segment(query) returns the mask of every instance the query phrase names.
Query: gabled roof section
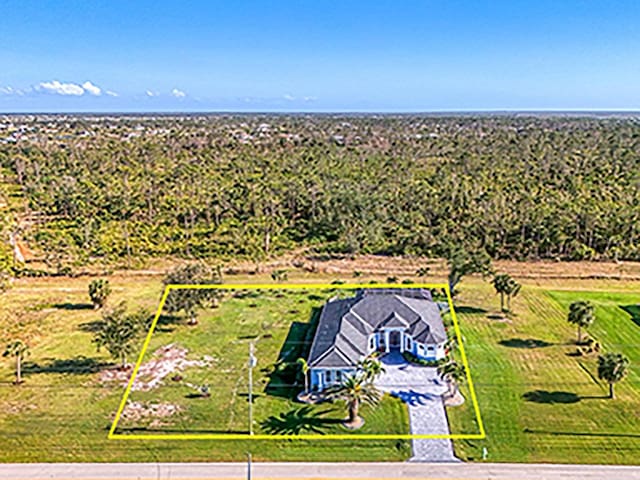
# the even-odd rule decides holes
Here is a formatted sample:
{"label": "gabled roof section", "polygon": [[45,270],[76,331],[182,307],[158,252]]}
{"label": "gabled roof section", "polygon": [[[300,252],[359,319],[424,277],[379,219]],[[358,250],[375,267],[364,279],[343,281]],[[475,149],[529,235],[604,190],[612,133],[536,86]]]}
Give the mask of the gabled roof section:
{"label": "gabled roof section", "polygon": [[393,312],[379,325],[382,327],[398,327],[405,328],[409,326],[409,324],[402,316],[395,312]]}
{"label": "gabled roof section", "polygon": [[422,289],[395,288],[359,290],[353,298],[329,301],[324,306],[319,319],[318,326],[310,351],[308,362],[311,367],[354,367],[367,353],[367,345],[370,334],[382,328],[401,328],[415,340],[422,343],[441,343],[447,339],[438,307],[433,301],[429,291]]}

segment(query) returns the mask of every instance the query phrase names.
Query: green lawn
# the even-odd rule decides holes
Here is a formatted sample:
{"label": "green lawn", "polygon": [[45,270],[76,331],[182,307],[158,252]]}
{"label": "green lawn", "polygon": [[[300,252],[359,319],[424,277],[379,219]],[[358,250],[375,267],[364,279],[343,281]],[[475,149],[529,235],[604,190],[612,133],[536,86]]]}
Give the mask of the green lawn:
{"label": "green lawn", "polygon": [[[630,314],[640,302],[640,294],[629,293],[546,290],[542,288],[525,287],[514,303],[516,315],[507,323],[492,318],[497,311],[498,301],[489,285],[476,284],[465,288],[458,301],[466,346],[487,434],[487,440],[455,442],[456,452],[463,459],[480,459],[482,447],[487,447],[490,461],[606,463],[636,464],[640,448],[640,327]],[[617,400],[607,400],[607,386],[597,379],[595,356],[574,357],[576,332],[566,321],[566,313],[571,302],[580,299],[588,299],[596,305],[596,322],[588,332],[602,343],[605,351],[621,351],[632,361],[631,374],[616,388]],[[454,426],[463,420],[451,409],[450,420]]]}
{"label": "green lawn", "polygon": [[[163,420],[162,425],[156,427],[136,421],[122,421],[117,432],[201,434],[248,433],[248,355],[250,342],[254,343],[258,361],[253,377],[254,433],[275,434],[407,434],[409,430],[406,407],[400,400],[386,397],[377,408],[363,408],[362,415],[366,421],[364,427],[356,431],[345,429],[340,422],[347,413],[342,403],[305,406],[294,399],[303,386],[295,361],[301,357],[307,357],[320,308],[336,292],[310,290],[244,291],[226,293],[218,308],[202,311],[198,326],[190,326],[166,316],[160,317],[161,325],[154,333],[142,364],[159,357],[154,352],[168,344],[188,349],[188,359],[196,361],[210,355],[212,365],[187,367],[180,382],[167,381],[149,391],[132,391],[129,400],[148,403],[161,401],[182,407],[180,413]],[[209,384],[211,394],[210,398],[196,398],[194,389],[187,384],[196,385]]]}
{"label": "green lawn", "polygon": [[[111,363],[105,353],[97,353],[91,342],[91,323],[100,319],[99,314],[86,305],[87,279],[70,279],[65,282],[38,280],[23,281],[1,298],[0,311],[20,312],[1,338],[3,342],[20,332],[33,348],[25,367],[25,383],[17,387],[12,384],[12,364],[7,361],[0,362],[0,431],[3,437],[0,461],[170,461],[243,460],[249,450],[256,460],[319,460],[399,461],[410,457],[410,442],[403,440],[375,440],[159,441],[138,441],[106,440],[107,431],[124,392],[121,386],[100,384],[97,372]],[[190,359],[209,354],[216,359],[216,370],[192,368],[185,372],[185,382],[211,384],[212,394],[210,399],[185,398],[193,391],[181,384],[168,381],[166,386],[149,392],[133,392],[133,399],[182,403],[187,410],[163,424],[164,431],[247,432],[246,368],[242,367],[247,355],[249,339],[259,336],[255,349],[259,362],[255,370],[256,399],[255,408],[256,431],[275,434],[296,431],[315,433],[350,433],[338,421],[345,417],[344,406],[339,403],[300,410],[304,406],[291,400],[298,387],[274,389],[269,384],[269,374],[277,360],[294,361],[308,343],[308,328],[314,309],[325,300],[313,292],[299,292],[294,298],[280,297],[277,293],[256,299],[232,299],[222,302],[219,309],[203,312],[199,326],[193,327],[170,321],[163,322],[153,337],[149,355],[168,341],[188,346]],[[358,433],[408,433],[407,407],[398,400],[386,396],[377,408],[362,408],[366,424]],[[125,298],[132,307],[142,305],[152,309],[159,300],[163,288],[157,278],[115,278],[113,304]],[[124,424],[122,429],[158,429],[147,424]]]}
{"label": "green lawn", "polygon": [[[640,453],[640,331],[638,311],[640,285],[627,282],[572,281],[560,288],[557,282],[527,284],[513,303],[515,315],[508,323],[492,318],[500,304],[490,285],[474,279],[463,284],[456,306],[487,435],[486,440],[454,441],[457,454],[464,460],[480,460],[482,447],[488,447],[488,461],[531,462],[636,463]],[[1,342],[18,335],[31,345],[23,386],[12,386],[12,362],[0,360],[0,461],[215,461],[243,460],[250,450],[256,460],[314,460],[399,461],[410,457],[409,441],[356,440],[202,441],[109,441],[105,438],[124,389],[98,383],[98,371],[111,361],[104,352],[97,353],[91,342],[91,323],[99,319],[99,314],[86,306],[88,279],[23,279],[0,298]],[[190,360],[212,355],[225,375],[212,377],[210,369],[193,368],[185,372],[185,381],[211,384],[213,396],[209,399],[187,399],[190,389],[176,381],[154,392],[133,392],[142,400],[153,400],[158,393],[185,405],[183,413],[155,428],[147,424],[122,424],[122,428],[246,431],[246,390],[241,365],[230,360],[246,358],[249,337],[260,336],[257,345],[256,391],[256,430],[273,432],[315,428],[323,432],[346,432],[335,420],[345,415],[340,405],[322,407],[336,409],[319,415],[317,410],[298,412],[301,405],[291,401],[288,389],[266,391],[273,363],[279,358],[294,360],[305,345],[307,321],[321,301],[305,291],[298,298],[236,299],[204,313],[197,328],[167,322],[153,339],[149,355],[170,340],[188,347]],[[616,389],[617,400],[604,399],[608,389],[595,376],[595,358],[573,357],[576,330],[565,321],[568,304],[577,299],[589,299],[597,305],[597,322],[589,331],[609,351],[622,351],[632,360],[632,372]],[[112,277],[114,303],[125,298],[132,308],[142,305],[152,310],[163,292],[159,277]],[[379,409],[362,411],[367,423],[361,432],[400,431],[406,427],[406,410],[393,399],[386,399]],[[452,432],[476,432],[473,412],[468,405],[447,410]],[[215,317],[230,314],[235,320],[224,327]],[[237,387],[235,397],[220,393],[229,391],[228,386]],[[265,308],[271,313],[258,317],[252,313]],[[257,306],[246,308],[240,303],[250,301]]]}

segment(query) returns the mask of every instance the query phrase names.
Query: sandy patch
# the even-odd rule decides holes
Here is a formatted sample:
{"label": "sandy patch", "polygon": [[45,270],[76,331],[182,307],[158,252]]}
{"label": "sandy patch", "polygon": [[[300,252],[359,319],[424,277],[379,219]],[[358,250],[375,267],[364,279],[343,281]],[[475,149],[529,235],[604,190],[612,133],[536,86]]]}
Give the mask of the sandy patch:
{"label": "sandy patch", "polygon": [[[149,361],[141,365],[136,376],[132,389],[134,391],[148,391],[160,385],[167,376],[190,367],[209,367],[218,360],[210,356],[205,356],[200,360],[188,360],[187,357],[188,350],[175,344],[170,344],[156,350]],[[125,370],[113,369],[103,371],[100,376],[100,382],[105,383],[117,382],[125,386],[128,382],[132,371],[131,367]]]}
{"label": "sandy patch", "polygon": [[178,413],[183,409],[180,406],[166,402],[157,403],[137,402],[128,401],[122,413],[121,418],[128,421],[136,421],[151,418],[155,418],[154,422],[160,424],[157,419],[169,417]]}

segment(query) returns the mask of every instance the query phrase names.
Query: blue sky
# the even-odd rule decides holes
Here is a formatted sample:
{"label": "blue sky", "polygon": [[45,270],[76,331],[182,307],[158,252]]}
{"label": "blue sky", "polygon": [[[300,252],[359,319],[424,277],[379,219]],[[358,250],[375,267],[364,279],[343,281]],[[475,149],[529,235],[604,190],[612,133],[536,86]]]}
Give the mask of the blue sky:
{"label": "blue sky", "polygon": [[640,109],[640,3],[636,0],[599,1],[579,0],[534,1],[376,0],[162,1],[130,0],[88,1],[0,0],[0,111],[174,111],[207,110],[268,111],[384,111],[571,109]]}

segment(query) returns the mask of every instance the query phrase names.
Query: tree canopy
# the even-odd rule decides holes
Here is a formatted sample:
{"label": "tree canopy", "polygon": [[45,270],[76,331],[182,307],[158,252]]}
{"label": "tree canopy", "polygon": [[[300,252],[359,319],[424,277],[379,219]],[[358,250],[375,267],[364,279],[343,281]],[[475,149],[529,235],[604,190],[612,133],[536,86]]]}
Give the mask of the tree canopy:
{"label": "tree canopy", "polygon": [[16,124],[24,127],[25,133],[0,145],[0,165],[6,190],[18,191],[24,205],[14,210],[23,238],[53,264],[82,264],[97,259],[132,264],[143,257],[170,255],[193,258],[247,257],[257,262],[300,245],[323,251],[351,253],[407,254],[449,257],[452,244],[487,253],[492,259],[640,259],[640,124],[633,118],[522,116],[315,115],[217,115],[178,117],[15,117]]}

